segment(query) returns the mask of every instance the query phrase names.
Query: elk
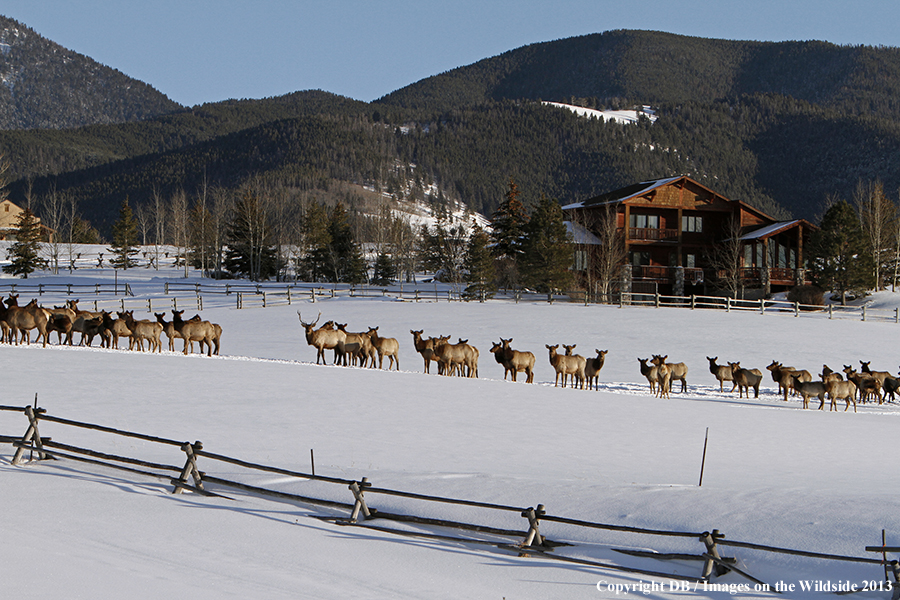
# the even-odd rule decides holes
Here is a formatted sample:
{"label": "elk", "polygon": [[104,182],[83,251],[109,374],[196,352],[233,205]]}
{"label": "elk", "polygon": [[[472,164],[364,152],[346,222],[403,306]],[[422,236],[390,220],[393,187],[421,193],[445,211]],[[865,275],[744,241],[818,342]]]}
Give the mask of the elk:
{"label": "elk", "polygon": [[169,348],[169,351],[174,351],[174,340],[177,338],[182,339],[180,333],[176,331],[173,322],[165,320],[165,313],[153,313],[157,321],[163,328],[163,332],[167,335]]}
{"label": "elk", "polygon": [[[511,372],[511,377],[514,382],[517,380],[517,372],[524,372],[526,375],[526,383],[533,383],[535,358],[533,352],[513,350],[510,345],[514,338],[505,339],[500,337],[500,343],[494,345],[491,350],[495,355],[497,362],[504,366],[504,381],[507,374]],[[496,346],[500,349],[495,351]]]}
{"label": "elk", "polygon": [[885,371],[872,371],[869,366],[871,361],[864,361],[860,360],[861,368],[861,372],[868,374],[878,380],[880,385],[883,387],[885,379],[892,376],[889,372]]}
{"label": "elk", "polygon": [[755,394],[755,398],[759,398],[759,389],[762,379],[762,373],[757,369],[745,369],[740,367],[740,361],[727,363],[732,373],[732,379],[735,387],[739,388],[739,398],[742,398],[745,390],[749,400],[749,388],[753,387]]}
{"label": "elk", "polygon": [[[137,346],[142,352],[144,349],[144,340],[148,341],[150,351],[161,352],[161,344],[160,337],[164,327],[159,323],[155,321],[145,320],[136,320],[133,316],[133,311],[126,311],[122,312],[117,312],[119,319],[124,321],[129,330],[132,332],[128,349],[132,350]],[[185,355],[187,352],[187,341],[185,347]]]}
{"label": "elk", "polygon": [[657,395],[660,397],[669,398],[671,378],[671,373],[666,362],[668,355],[653,355],[651,361],[657,368]]}
{"label": "elk", "polygon": [[549,360],[556,372],[556,380],[555,385],[558,386],[560,375],[563,377],[563,386],[565,388],[569,374],[573,376],[573,387],[579,386],[583,389],[584,383],[586,359],[579,355],[572,355],[571,351],[575,346],[564,346],[569,354],[564,355],[560,355],[556,352],[560,345],[545,345],[549,352]]}
{"label": "elk", "polygon": [[[720,392],[724,392],[723,383],[725,381],[733,381],[732,369],[729,365],[733,364],[728,362],[728,365],[718,365],[716,362],[718,357],[709,358],[708,356],[706,357],[709,362],[709,367],[710,373],[720,382]],[[733,391],[737,384],[734,384],[731,391]]]}
{"label": "elk", "polygon": [[423,330],[410,330],[410,332],[413,336],[414,344],[416,350],[422,357],[424,361],[424,373],[430,373],[430,362],[437,362],[434,351],[436,338],[432,337],[427,339],[422,338]]}
{"label": "elk", "polygon": [[843,381],[843,376],[839,373],[833,371],[827,364],[823,364],[823,369],[820,375],[821,380],[827,384],[833,381]]}
{"label": "elk", "polygon": [[605,361],[605,357],[609,350],[602,351],[596,348],[597,356],[586,359],[585,372],[585,376],[587,383],[587,389],[599,390],[599,373],[603,366]]}
{"label": "elk", "polygon": [[778,362],[773,360],[771,364],[766,367],[772,374],[773,380],[779,384],[779,393],[783,393],[783,400],[787,401],[788,392],[792,389],[792,382],[791,373],[795,373],[799,375],[799,380],[803,382],[810,382],[812,378],[811,374],[805,370],[798,370],[792,367],[785,367]]}
{"label": "elk", "polygon": [[389,359],[389,370],[396,363],[396,370],[399,370],[399,344],[397,339],[381,337],[378,334],[378,327],[370,328],[367,333],[379,357],[379,369],[383,369],[383,360],[386,355]]}
{"label": "elk", "polygon": [[194,341],[201,342],[201,354],[204,342],[207,346],[207,355],[212,356],[213,343],[215,336],[215,330],[211,323],[207,321],[196,321],[192,320],[184,321],[181,316],[184,310],[179,311],[172,309],[174,329],[179,332],[184,341],[183,353],[187,356],[188,352],[189,344]]}
{"label": "elk", "polygon": [[814,396],[819,398],[820,402],[820,410],[824,407],[825,397],[827,390],[827,386],[823,381],[813,382],[804,382],[800,380],[800,375],[796,373],[791,374],[793,388],[799,392],[803,399],[803,408],[807,410],[809,403],[809,398]]}
{"label": "elk", "polygon": [[435,339],[434,353],[438,363],[439,373],[448,376],[458,373],[462,376],[466,375],[465,371],[466,357],[465,343],[461,340],[456,344],[449,343],[449,336],[441,336]]}
{"label": "elk", "polygon": [[856,400],[855,400],[857,389],[854,381],[831,381],[826,384],[826,391],[830,399],[830,411],[836,410],[836,404],[837,400],[842,399],[846,401],[845,412],[849,409],[851,401],[854,407],[854,412],[857,412]]}
{"label": "elk", "polygon": [[377,353],[375,348],[369,336],[366,332],[346,332],[347,324],[336,324],[339,331],[344,332],[345,338],[340,347],[342,353],[344,366],[348,365],[348,355],[350,355],[350,364],[355,364],[358,359],[361,368],[369,364],[370,368],[375,368],[375,357]]}
{"label": "elk", "polygon": [[37,329],[38,333],[37,340],[42,340],[42,346],[46,347],[48,337],[47,326],[49,318],[49,313],[37,305],[37,300],[33,299],[24,307],[20,307],[16,304],[8,307],[7,316],[7,322],[10,328],[10,333],[16,344],[20,344],[19,335],[21,331],[21,338],[30,345],[30,329]]}
{"label": "elk", "polygon": [[325,349],[334,349],[334,364],[337,364],[339,358],[343,353],[343,344],[346,337],[346,333],[342,331],[329,328],[327,330],[325,325],[318,329],[314,329],[321,316],[320,312],[315,322],[309,323],[303,321],[299,310],[298,315],[301,325],[304,329],[308,345],[313,346],[317,352],[317,363],[318,365],[320,358],[323,364],[327,364],[324,354]]}
{"label": "elk", "polygon": [[67,308],[73,311],[74,315],[73,319],[72,332],[78,332],[82,334],[78,345],[83,345],[86,338],[84,329],[85,325],[84,324],[86,319],[93,319],[98,317],[102,317],[102,313],[83,310],[80,310],[77,305],[79,301],[78,299],[74,300],[66,301]]}
{"label": "elk", "polygon": [[104,332],[103,317],[99,316],[91,319],[85,319],[83,323],[82,337],[86,339],[86,346],[91,347],[93,339],[96,335],[101,335],[101,348],[103,344],[103,336]]}
{"label": "elk", "polygon": [[889,395],[891,403],[895,400],[895,394],[900,388],[900,379],[892,377],[885,377],[883,384],[883,397]]}
{"label": "elk", "polygon": [[850,365],[844,365],[844,370],[847,380],[852,381],[859,392],[861,402],[866,403],[871,396],[875,396],[879,404],[883,404],[883,399],[881,393],[881,385],[877,379],[869,374],[857,372]]}
{"label": "elk", "polygon": [[652,366],[647,364],[650,359],[645,359],[637,358],[640,365],[641,374],[646,377],[650,386],[650,390],[652,394],[656,393],[657,372],[658,370],[656,366]]}
{"label": "elk", "polygon": [[48,335],[55,331],[58,333],[58,343],[63,345],[63,337],[65,334],[66,343],[71,346],[72,319],[66,313],[50,313],[47,325],[47,331]]}
{"label": "elk", "polygon": [[666,366],[670,372],[669,379],[671,381],[681,381],[681,393],[685,393],[687,390],[686,376],[688,372],[688,368],[686,364],[682,362],[677,363],[667,363]]}
{"label": "elk", "polygon": [[103,339],[102,345],[105,344],[105,347],[118,349],[119,337],[126,337],[131,338],[132,332],[127,326],[124,320],[120,319],[113,319],[110,313],[103,311],[101,312],[102,326],[102,330],[101,335]]}

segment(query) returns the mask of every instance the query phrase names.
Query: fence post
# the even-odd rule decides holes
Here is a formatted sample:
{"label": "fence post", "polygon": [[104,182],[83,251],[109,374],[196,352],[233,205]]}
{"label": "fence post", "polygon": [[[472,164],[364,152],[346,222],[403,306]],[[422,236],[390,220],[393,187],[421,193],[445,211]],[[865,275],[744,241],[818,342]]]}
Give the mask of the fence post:
{"label": "fence post", "polygon": [[202,444],[199,440],[192,444],[186,442],[180,447],[186,454],[187,458],[178,480],[172,482],[176,485],[172,494],[181,494],[184,488],[178,483],[186,483],[189,475],[193,478],[196,489],[204,490],[200,473],[196,464],[196,460],[195,451],[202,450]]}
{"label": "fence post", "polygon": [[38,292],[39,296],[42,296],[43,294],[43,284],[38,284]]}
{"label": "fence post", "polygon": [[731,299],[730,297],[726,297],[726,312],[730,312],[731,306]]}
{"label": "fence post", "polygon": [[[72,285],[70,282],[67,286],[67,294],[70,295],[72,294]],[[98,294],[99,296],[99,291]]]}
{"label": "fence post", "polygon": [[202,296],[198,296],[198,310],[202,311],[203,309],[203,305]]}
{"label": "fence post", "polygon": [[900,323],[900,308],[895,308],[895,323]]}
{"label": "fence post", "polygon": [[291,305],[291,289],[289,286],[287,289],[287,299],[288,305]]}
{"label": "fence post", "polygon": [[[38,429],[38,415],[46,411],[39,408],[35,411],[31,406],[25,406],[25,413],[29,420],[29,426],[25,434],[21,439],[20,444],[30,443],[37,448],[39,459],[44,459],[48,456],[43,452],[43,448]],[[19,445],[10,464],[16,465],[20,464],[24,455],[25,449],[24,445]]]}
{"label": "fence post", "polygon": [[695,308],[695,296],[693,293],[691,296],[691,310],[694,310]]}
{"label": "fence post", "polygon": [[148,303],[148,312],[152,313],[153,312],[152,307],[152,299],[150,298],[149,297],[147,301]]}
{"label": "fence post", "polygon": [[363,489],[367,487],[371,487],[371,483],[368,482],[366,477],[363,477],[360,482],[353,482],[349,485],[349,489],[352,491],[355,498],[355,504],[350,518],[351,522],[357,522],[361,510],[366,519],[372,515],[366,504],[363,493]]}
{"label": "fence post", "polygon": [[415,302],[419,302],[419,292],[418,287],[415,291]]}
{"label": "fence post", "polygon": [[169,283],[167,282],[165,282],[164,291],[165,289],[165,295],[168,295],[169,293]]}
{"label": "fence post", "polygon": [[236,309],[241,309],[241,293],[239,290],[236,294]]}
{"label": "fence post", "polygon": [[125,312],[125,308],[124,295],[121,299],[120,297],[120,303],[122,312]]}
{"label": "fence post", "polygon": [[830,303],[828,307],[829,319],[832,319],[833,317],[833,305],[831,304]]}
{"label": "fence post", "polygon": [[765,298],[761,298],[760,300],[761,314],[764,314],[765,312]]}
{"label": "fence post", "polygon": [[862,321],[866,321],[866,305],[863,305],[862,308],[861,312],[862,314]]}
{"label": "fence post", "polygon": [[658,291],[656,291],[655,294],[655,307],[658,308],[660,307],[660,295]]}
{"label": "fence post", "polygon": [[543,516],[546,512],[543,504],[538,504],[536,508],[528,508],[520,514],[529,520],[529,531],[522,545],[526,547],[534,545],[544,545],[544,538],[539,532],[539,517]]}
{"label": "fence post", "polygon": [[799,301],[795,301],[794,305],[795,311],[795,317],[799,317]]}
{"label": "fence post", "polygon": [[314,303],[315,303],[315,289],[314,287],[310,289],[311,298],[311,302]]}
{"label": "fence post", "polygon": [[552,291],[548,293],[548,302],[551,306],[553,302]]}
{"label": "fence post", "polygon": [[[722,534],[720,534],[718,529],[715,529],[711,532],[705,532],[700,536],[700,540],[705,544],[707,551],[706,553],[717,559],[722,560],[716,545],[716,540],[726,537]],[[721,575],[728,571],[728,569],[716,564],[716,562],[707,558],[704,565],[701,578],[708,581],[715,567],[716,575]]]}
{"label": "fence post", "polygon": [[263,308],[266,308],[266,303],[267,305],[266,298],[266,293],[264,290],[262,293]]}

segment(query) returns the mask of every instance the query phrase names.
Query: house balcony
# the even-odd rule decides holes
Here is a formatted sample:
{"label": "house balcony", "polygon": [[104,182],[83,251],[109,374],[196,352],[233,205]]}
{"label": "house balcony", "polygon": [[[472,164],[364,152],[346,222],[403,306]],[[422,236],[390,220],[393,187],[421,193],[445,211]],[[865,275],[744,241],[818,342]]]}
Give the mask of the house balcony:
{"label": "house balcony", "polygon": [[[633,281],[638,281],[651,283],[668,284],[676,283],[676,274],[678,267],[648,266],[635,266],[631,268]],[[683,268],[685,283],[695,285],[704,282],[704,271],[700,268]]]}
{"label": "house balcony", "polygon": [[677,241],[678,237],[678,229],[639,228],[629,227],[629,241]]}
{"label": "house balcony", "polygon": [[[809,282],[806,277],[807,271],[803,269],[779,268],[770,268],[768,271],[768,280],[770,285],[791,287],[797,285],[802,285]],[[746,286],[751,287],[762,287],[764,284],[765,269],[757,267],[742,269],[742,278]]]}

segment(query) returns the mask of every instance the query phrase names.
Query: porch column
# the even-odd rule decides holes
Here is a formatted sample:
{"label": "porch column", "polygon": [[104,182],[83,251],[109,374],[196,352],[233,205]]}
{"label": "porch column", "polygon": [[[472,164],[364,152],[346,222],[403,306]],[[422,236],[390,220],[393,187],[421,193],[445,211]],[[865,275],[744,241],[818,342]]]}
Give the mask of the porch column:
{"label": "porch column", "polygon": [[761,275],[764,292],[764,294],[767,298],[771,293],[771,281],[769,269],[770,268],[769,261],[769,257],[768,238],[764,238],[762,241],[763,253],[762,251],[763,263],[761,270]]}

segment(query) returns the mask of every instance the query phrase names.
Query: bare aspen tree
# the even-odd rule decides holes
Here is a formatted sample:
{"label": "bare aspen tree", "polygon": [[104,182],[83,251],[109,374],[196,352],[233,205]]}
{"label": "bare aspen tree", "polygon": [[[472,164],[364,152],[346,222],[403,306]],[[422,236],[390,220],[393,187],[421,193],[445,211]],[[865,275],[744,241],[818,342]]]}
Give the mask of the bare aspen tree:
{"label": "bare aspen tree", "polygon": [[54,274],[59,274],[59,257],[61,249],[61,238],[65,226],[66,208],[66,199],[64,194],[51,187],[50,191],[40,199],[40,207],[41,223],[53,231],[44,245],[50,267]]}
{"label": "bare aspen tree", "polygon": [[596,244],[586,243],[582,245],[582,256],[586,277],[586,286],[589,293],[596,291],[602,303],[611,301],[613,288],[621,276],[621,270],[627,259],[624,238],[624,231],[618,227],[618,213],[615,205],[607,204],[602,209],[594,211],[574,211],[572,222],[595,234]]}
{"label": "bare aspen tree", "polygon": [[874,270],[876,291],[883,289],[883,270],[890,257],[894,252],[895,243],[891,238],[896,229],[897,212],[893,203],[885,196],[882,183],[878,181],[865,183],[860,181],[857,185],[853,198],[859,216],[860,224],[865,236],[874,261]]}
{"label": "bare aspen tree", "polygon": [[152,223],[152,215],[150,209],[142,203],[138,203],[133,208],[133,213],[138,226],[141,238],[141,246],[148,246],[148,236]]}
{"label": "bare aspen tree", "polygon": [[187,278],[189,274],[188,262],[189,234],[188,224],[190,216],[190,210],[188,197],[184,190],[179,190],[171,197],[169,205],[169,229],[171,233],[173,242],[177,249],[178,254],[177,259],[181,261],[184,267],[184,277]]}
{"label": "bare aspen tree", "polygon": [[167,210],[166,203],[163,199],[158,189],[154,188],[152,194],[150,209],[152,216],[152,220],[154,231],[155,268],[159,271],[159,246],[165,244],[165,238],[167,215]]}
{"label": "bare aspen tree", "polygon": [[75,197],[71,195],[64,197],[64,208],[65,240],[68,256],[70,274],[74,270],[76,257],[75,234],[76,227],[79,219],[77,201]]}
{"label": "bare aspen tree", "polygon": [[213,244],[215,254],[214,259],[215,279],[221,279],[223,251],[225,245],[226,235],[226,231],[228,224],[228,218],[233,205],[233,196],[227,189],[216,187],[213,191],[212,195],[213,199],[212,206],[211,215],[213,222],[212,230],[214,239]]}
{"label": "bare aspen tree", "polygon": [[723,239],[715,244],[708,255],[709,265],[716,271],[718,284],[730,297],[737,298],[743,284],[743,243],[741,239],[742,231],[739,218],[733,217],[728,222],[723,231]]}

